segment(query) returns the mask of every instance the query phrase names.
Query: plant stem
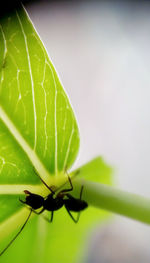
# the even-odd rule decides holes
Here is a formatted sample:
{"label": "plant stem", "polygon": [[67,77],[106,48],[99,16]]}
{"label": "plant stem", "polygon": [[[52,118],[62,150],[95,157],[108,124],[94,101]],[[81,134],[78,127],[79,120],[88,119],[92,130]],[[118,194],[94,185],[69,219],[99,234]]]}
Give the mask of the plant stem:
{"label": "plant stem", "polygon": [[[90,182],[91,181],[84,181],[84,190],[83,197],[88,203],[90,205],[94,206],[98,208],[107,210],[139,221],[145,223],[150,224],[150,199],[134,194],[120,190],[110,186],[102,184]],[[78,188],[80,188],[82,184],[83,186],[83,182],[81,179],[78,179],[74,180],[74,185]]]}

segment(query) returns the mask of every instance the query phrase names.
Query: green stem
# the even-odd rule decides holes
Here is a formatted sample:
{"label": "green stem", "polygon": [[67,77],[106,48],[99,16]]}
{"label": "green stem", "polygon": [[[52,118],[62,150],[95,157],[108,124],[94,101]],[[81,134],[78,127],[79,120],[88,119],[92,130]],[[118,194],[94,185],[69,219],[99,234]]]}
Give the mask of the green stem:
{"label": "green stem", "polygon": [[[145,223],[150,224],[150,199],[134,194],[128,192],[122,191],[110,186],[102,184],[90,182],[91,181],[84,181],[84,189],[83,197],[88,203],[90,205],[94,206],[98,208],[107,210],[139,221]],[[74,181],[74,185],[78,188],[80,188],[83,183],[82,179],[75,179]]]}

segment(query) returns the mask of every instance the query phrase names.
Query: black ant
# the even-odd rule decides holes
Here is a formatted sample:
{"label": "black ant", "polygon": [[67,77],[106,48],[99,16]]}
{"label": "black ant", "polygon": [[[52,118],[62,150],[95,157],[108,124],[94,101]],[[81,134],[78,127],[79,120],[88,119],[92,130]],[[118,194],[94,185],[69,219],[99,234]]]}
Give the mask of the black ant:
{"label": "black ant", "polygon": [[[36,173],[40,178],[40,179],[44,184],[50,191],[51,193],[47,196],[45,198],[40,195],[32,193],[28,190],[24,190],[26,197],[25,201],[19,199],[22,203],[28,205],[30,209],[29,215],[28,216],[23,225],[19,231],[16,235],[3,250],[0,254],[0,256],[4,253],[15,240],[22,231],[27,223],[32,213],[33,212],[38,215],[39,215],[45,211],[45,210],[50,211],[51,211],[51,218],[49,219],[44,217],[48,222],[52,222],[53,220],[54,211],[58,210],[64,206],[72,220],[76,223],[78,222],[80,216],[80,212],[84,210],[88,205],[86,201],[82,200],[83,186],[81,186],[80,195],[79,199],[72,196],[72,195],[67,192],[69,192],[73,190],[73,186],[71,180],[71,179],[68,175],[68,180],[70,184],[70,188],[61,190],[56,195],[56,190],[53,190],[53,187],[49,187],[42,179],[37,173]],[[75,219],[71,213],[71,211],[76,212],[78,212],[78,215],[76,219]],[[35,211],[41,208],[40,212]]]}

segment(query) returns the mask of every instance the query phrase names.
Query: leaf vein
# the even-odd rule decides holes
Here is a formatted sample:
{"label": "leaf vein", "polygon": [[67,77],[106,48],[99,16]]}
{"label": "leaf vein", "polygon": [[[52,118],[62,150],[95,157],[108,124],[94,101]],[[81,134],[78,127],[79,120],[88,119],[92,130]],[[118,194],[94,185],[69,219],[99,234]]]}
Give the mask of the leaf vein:
{"label": "leaf vein", "polygon": [[19,16],[18,12],[16,10],[16,13],[21,29],[24,39],[25,43],[25,45],[27,56],[28,63],[30,76],[31,82],[32,95],[33,103],[34,120],[34,150],[36,149],[37,139],[37,126],[36,121],[37,123],[36,109],[35,102],[35,98],[34,83],[32,73],[31,62],[30,58],[28,45],[27,38],[27,37],[24,30],[23,25]]}

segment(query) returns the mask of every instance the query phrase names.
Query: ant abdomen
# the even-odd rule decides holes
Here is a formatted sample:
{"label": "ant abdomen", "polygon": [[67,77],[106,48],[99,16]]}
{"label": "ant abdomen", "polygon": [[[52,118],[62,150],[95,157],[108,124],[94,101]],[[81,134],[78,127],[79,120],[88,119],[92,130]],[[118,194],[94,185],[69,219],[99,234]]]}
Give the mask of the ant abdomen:
{"label": "ant abdomen", "polygon": [[65,199],[64,202],[65,207],[71,211],[75,212],[79,212],[82,211],[88,207],[88,205],[86,201],[80,199],[74,198],[70,195],[68,193],[67,197],[68,195],[68,199]]}

